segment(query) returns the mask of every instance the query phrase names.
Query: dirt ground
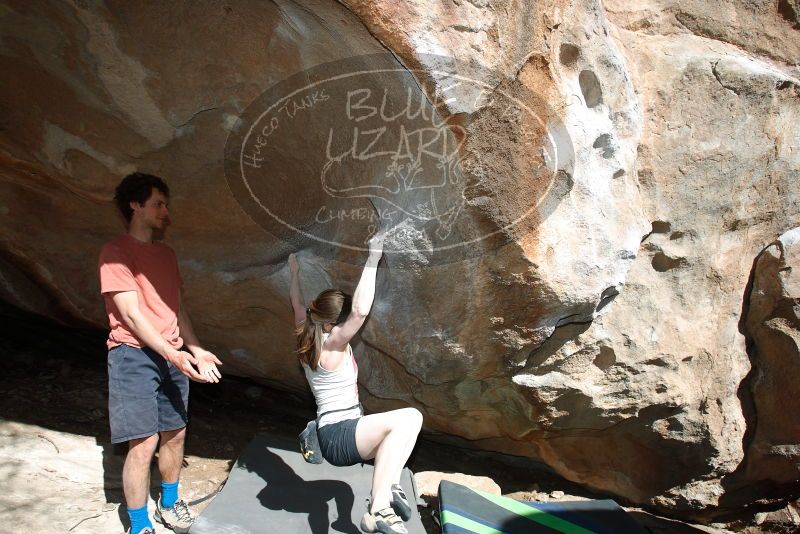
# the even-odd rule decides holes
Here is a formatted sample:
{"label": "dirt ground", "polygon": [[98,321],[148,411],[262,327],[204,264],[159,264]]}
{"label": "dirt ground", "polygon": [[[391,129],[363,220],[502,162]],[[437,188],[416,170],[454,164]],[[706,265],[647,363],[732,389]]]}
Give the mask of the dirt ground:
{"label": "dirt ground", "polygon": [[[6,323],[5,335],[0,335],[0,356],[6,364],[0,399],[0,476],[4,485],[0,497],[0,532],[71,533],[123,533],[128,526],[121,486],[121,472],[125,448],[110,445],[107,418],[107,380],[102,337],[92,331],[43,332],[28,323]],[[305,400],[262,387],[250,381],[227,376],[220,385],[192,385],[185,462],[181,477],[181,496],[200,514],[220,489],[239,453],[258,431],[295,437],[312,415],[313,407]],[[499,484],[503,493],[517,498],[543,500],[599,497],[543,468],[539,472],[530,470],[530,459],[520,468],[522,460],[443,444],[427,433],[421,440],[409,464],[413,472],[432,471],[487,476]],[[687,524],[653,516],[637,509],[628,511],[651,532],[673,534],[707,532],[728,532],[724,530]],[[441,532],[430,517],[436,505],[435,499],[428,498],[429,507],[419,509],[429,533]],[[154,467],[151,479],[151,498],[157,498],[160,478]],[[752,533],[763,531],[749,528],[740,531]]]}

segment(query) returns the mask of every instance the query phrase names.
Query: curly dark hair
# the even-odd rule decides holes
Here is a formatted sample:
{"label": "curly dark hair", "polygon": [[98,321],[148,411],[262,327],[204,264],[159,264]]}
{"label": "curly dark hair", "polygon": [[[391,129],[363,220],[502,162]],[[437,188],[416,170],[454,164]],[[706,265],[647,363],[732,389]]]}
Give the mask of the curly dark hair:
{"label": "curly dark hair", "polygon": [[166,196],[169,197],[169,189],[163,179],[157,176],[139,172],[135,172],[124,177],[116,188],[114,199],[118,208],[128,223],[130,223],[132,217],[133,211],[130,206],[130,202],[136,202],[143,205],[151,196],[153,188],[157,189]]}

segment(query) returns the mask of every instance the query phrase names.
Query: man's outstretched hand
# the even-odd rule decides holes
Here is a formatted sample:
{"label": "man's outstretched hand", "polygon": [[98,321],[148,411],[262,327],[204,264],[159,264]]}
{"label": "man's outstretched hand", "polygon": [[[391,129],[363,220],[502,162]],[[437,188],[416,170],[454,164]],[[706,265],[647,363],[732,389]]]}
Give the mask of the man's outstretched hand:
{"label": "man's outstretched hand", "polygon": [[207,382],[214,383],[218,383],[221,378],[221,374],[217,368],[217,365],[222,365],[222,363],[213,353],[204,350],[197,353],[196,351],[195,356],[199,373]]}
{"label": "man's outstretched hand", "polygon": [[206,382],[207,380],[201,375],[197,371],[193,366],[197,364],[196,358],[190,353],[186,351],[177,350],[170,347],[167,350],[164,357],[178,369],[178,370],[191,379],[198,382]]}
{"label": "man's outstretched hand", "polygon": [[[170,347],[166,352],[165,358],[177,368],[182,373],[192,380],[199,382],[218,382],[220,377],[219,372],[216,368],[215,363],[222,364],[214,355],[206,351],[206,354],[202,353],[197,358],[187,351],[177,350]],[[208,363],[210,361],[214,371],[210,371]],[[216,372],[214,380],[211,380],[211,376]],[[196,370],[194,366],[199,367]]]}

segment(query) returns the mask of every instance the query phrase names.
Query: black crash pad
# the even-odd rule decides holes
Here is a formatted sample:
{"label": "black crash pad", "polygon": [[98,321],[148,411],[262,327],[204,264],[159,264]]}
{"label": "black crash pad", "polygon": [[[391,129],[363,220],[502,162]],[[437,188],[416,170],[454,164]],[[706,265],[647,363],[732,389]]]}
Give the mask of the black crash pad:
{"label": "black crash pad", "polygon": [[[360,521],[366,509],[365,499],[369,496],[373,468],[370,463],[346,467],[336,467],[326,463],[318,465],[306,463],[301,456],[296,439],[281,438],[259,433],[243,451],[234,466],[224,487],[197,519],[191,529],[191,534],[259,534],[263,533],[310,534],[337,533],[358,534]],[[417,493],[411,472],[405,468],[400,481],[410,502],[417,502]],[[406,525],[410,534],[426,534],[417,511]]]}

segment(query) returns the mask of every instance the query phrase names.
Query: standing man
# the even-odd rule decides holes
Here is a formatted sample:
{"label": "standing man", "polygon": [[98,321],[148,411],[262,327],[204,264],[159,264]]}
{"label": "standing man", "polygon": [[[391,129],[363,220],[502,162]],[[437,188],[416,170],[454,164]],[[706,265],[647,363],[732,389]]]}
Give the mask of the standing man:
{"label": "standing man", "polygon": [[217,383],[221,377],[216,365],[222,364],[215,355],[201,347],[188,316],[181,304],[181,281],[176,256],[170,247],[153,239],[162,236],[169,223],[168,205],[169,189],[160,177],[134,172],[125,177],[116,188],[115,202],[128,224],[128,231],[103,247],[99,260],[100,287],[110,324],[110,333],[108,338],[109,410],[112,443],[128,442],[129,446],[122,473],[124,494],[133,534],[153,534],[154,530],[147,511],[150,465],[160,439],[158,460],[162,490],[155,512],[156,520],[178,533],[187,533],[193,520],[186,503],[178,498],[178,482],[183,458],[189,387],[189,380]]}

